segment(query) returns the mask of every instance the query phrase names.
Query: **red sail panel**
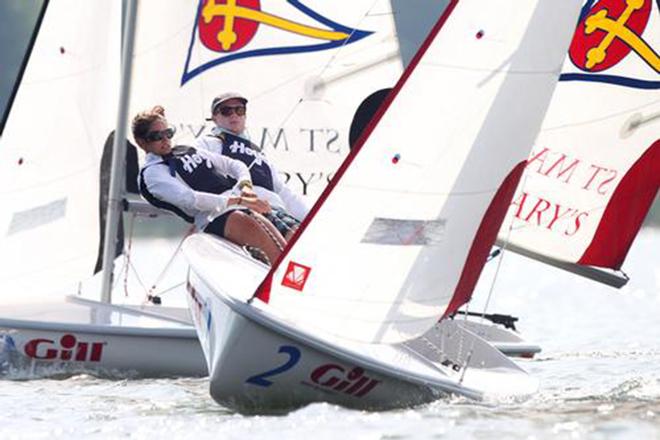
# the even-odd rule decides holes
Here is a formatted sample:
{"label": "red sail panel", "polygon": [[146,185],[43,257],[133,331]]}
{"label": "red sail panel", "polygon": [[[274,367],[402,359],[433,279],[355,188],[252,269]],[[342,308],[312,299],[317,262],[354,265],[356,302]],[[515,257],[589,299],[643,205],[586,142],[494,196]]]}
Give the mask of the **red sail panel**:
{"label": "red sail panel", "polygon": [[630,247],[641,226],[646,215],[658,192],[660,185],[660,140],[656,140],[648,149],[634,164],[626,174],[617,187],[608,205],[605,210],[593,239],[578,262],[578,264],[613,268],[618,270],[623,263]]}
{"label": "red sail panel", "polygon": [[489,253],[504,219],[527,162],[523,161],[516,166],[505,178],[492,200],[483,217],[469,251],[468,256],[453,296],[445,312],[445,316],[453,314],[464,304],[469,301],[484,266]]}

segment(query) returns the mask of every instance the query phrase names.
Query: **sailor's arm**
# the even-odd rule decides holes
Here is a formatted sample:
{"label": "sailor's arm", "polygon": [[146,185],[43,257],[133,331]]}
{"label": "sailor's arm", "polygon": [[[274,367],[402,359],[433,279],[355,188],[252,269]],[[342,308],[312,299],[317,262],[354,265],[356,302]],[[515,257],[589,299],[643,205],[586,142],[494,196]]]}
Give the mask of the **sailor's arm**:
{"label": "sailor's arm", "polygon": [[206,150],[198,150],[198,153],[209,159],[217,171],[223,174],[233,177],[238,183],[239,189],[243,186],[247,185],[252,186],[252,181],[248,167],[241,161],[219,154]]}
{"label": "sailor's arm", "polygon": [[144,181],[149,192],[158,199],[171,204],[189,213],[193,213],[196,211],[208,212],[225,210],[227,206],[238,202],[238,198],[226,195],[222,195],[198,191],[194,190],[176,178],[169,175],[169,170],[167,166],[155,165],[147,168],[143,171],[144,175]]}

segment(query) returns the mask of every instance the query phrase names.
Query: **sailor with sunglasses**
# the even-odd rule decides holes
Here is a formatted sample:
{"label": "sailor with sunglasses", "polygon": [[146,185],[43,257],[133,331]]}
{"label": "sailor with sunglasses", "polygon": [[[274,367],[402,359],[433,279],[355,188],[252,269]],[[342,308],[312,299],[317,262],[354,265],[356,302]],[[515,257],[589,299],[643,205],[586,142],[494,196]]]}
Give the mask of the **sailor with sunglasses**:
{"label": "sailor with sunglasses", "polygon": [[145,162],[139,174],[140,192],[146,200],[157,207],[171,211],[190,223],[194,223],[198,229],[227,239],[238,244],[260,249],[267,256],[267,262],[274,262],[285,245],[285,237],[262,215],[269,215],[271,208],[267,201],[258,198],[252,190],[252,182],[248,168],[243,162],[215,153],[186,146],[172,146],[173,128],[169,126],[164,116],[164,109],[158,106],[149,111],[139,113],[133,120],[132,131],[137,144],[147,153]]}
{"label": "sailor with sunglasses", "polygon": [[221,154],[243,162],[249,169],[255,192],[259,197],[268,201],[273,208],[272,212],[265,215],[278,229],[285,238],[289,238],[309,211],[309,207],[305,200],[289,189],[282,180],[273,164],[269,161],[249,139],[245,132],[246,124],[246,109],[247,99],[239,93],[233,92],[227,92],[214,98],[211,107],[212,117],[208,119],[214,122],[215,126],[210,132],[198,138],[195,145],[198,149],[203,149]]}

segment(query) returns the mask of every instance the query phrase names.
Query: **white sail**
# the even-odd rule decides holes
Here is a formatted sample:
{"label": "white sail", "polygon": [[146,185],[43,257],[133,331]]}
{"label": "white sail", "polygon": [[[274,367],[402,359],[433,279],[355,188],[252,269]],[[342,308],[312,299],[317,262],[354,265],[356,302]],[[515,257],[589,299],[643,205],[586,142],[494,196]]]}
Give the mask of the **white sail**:
{"label": "white sail", "polygon": [[263,284],[257,296],[296,322],[344,338],[375,342],[398,342],[421,334],[433,325],[446,310],[467,299],[477,279],[504,215],[553,91],[577,17],[579,2],[545,2],[500,0],[487,2],[469,1],[452,2],[389,97],[386,108],[367,129],[368,136],[357,153],[351,155],[304,225],[304,230]]}
{"label": "white sail", "polygon": [[526,171],[500,234],[501,239],[521,250],[567,262],[616,269],[620,267],[660,186],[660,66],[660,10],[657,2],[650,0],[635,2],[600,0],[586,3],[563,69],[563,73],[538,139],[532,151]]}
{"label": "white sail", "polygon": [[92,276],[99,246],[99,198],[98,194],[100,158],[105,141],[112,128],[117,105],[120,17],[121,5],[111,0],[88,2],[61,0],[49,4],[0,141],[0,286],[3,296],[3,303],[41,301],[55,290]]}
{"label": "white sail", "polygon": [[[179,141],[185,142],[202,133],[212,98],[225,90],[240,90],[250,98],[249,116],[253,141],[262,145],[297,192],[318,195],[348,151],[347,133],[353,113],[360,101],[376,87],[392,86],[401,70],[388,1],[363,0],[350,9],[318,2],[304,2],[308,16],[287,2],[262,2],[255,10],[320,27],[333,28],[310,18],[317,15],[332,21],[348,40],[317,39],[292,33],[297,41],[286,41],[288,32],[262,23],[250,40],[239,49],[220,53],[206,48],[199,37],[200,6],[210,2],[184,0],[168,2],[166,12],[161,1],[140,1],[130,115],[159,103],[165,105],[169,118],[179,129]],[[95,3],[67,0],[49,3],[33,49],[0,142],[0,202],[4,208],[0,214],[0,287],[18,302],[40,301],[57,290],[70,294],[75,293],[75,283],[91,278],[99,247],[99,170],[104,144],[115,125],[118,99],[121,16],[121,2],[103,1]],[[255,48],[276,47],[275,53],[262,57],[251,53]],[[235,21],[238,36],[245,31],[245,22]],[[306,45],[327,45],[310,52]],[[224,56],[231,57],[217,65],[212,62]],[[281,49],[298,44],[300,51]],[[366,30],[352,33],[355,26]],[[350,88],[340,86],[348,80]]]}
{"label": "white sail", "polygon": [[[248,130],[252,141],[263,148],[293,190],[301,194],[318,196],[348,152],[348,129],[355,110],[363,99],[374,90],[392,86],[401,74],[401,67],[389,0],[360,0],[347,3],[322,1],[288,2],[277,0],[223,2],[203,0],[173,0],[167,2],[168,14],[159,14],[164,4],[158,0],[143,0],[139,4],[130,114],[162,104],[170,121],[179,129],[175,142],[188,143],[213,125],[208,121],[212,98],[228,90],[240,92],[248,98]],[[235,37],[235,41],[225,41],[223,36]]]}

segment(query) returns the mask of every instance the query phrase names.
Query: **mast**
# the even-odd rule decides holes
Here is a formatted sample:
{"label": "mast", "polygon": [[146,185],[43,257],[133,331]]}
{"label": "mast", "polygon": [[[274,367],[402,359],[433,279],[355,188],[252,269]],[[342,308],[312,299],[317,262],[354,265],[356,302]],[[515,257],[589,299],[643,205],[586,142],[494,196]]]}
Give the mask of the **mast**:
{"label": "mast", "polygon": [[123,165],[126,147],[126,123],[128,116],[133,47],[134,47],[137,0],[127,0],[124,4],[126,8],[125,13],[121,64],[120,95],[117,122],[114,137],[110,184],[108,200],[108,213],[105,226],[102,282],[101,291],[101,301],[107,303],[111,302],[111,286],[116,238],[121,212],[121,196],[124,173]]}

